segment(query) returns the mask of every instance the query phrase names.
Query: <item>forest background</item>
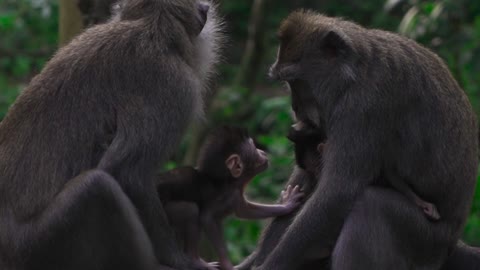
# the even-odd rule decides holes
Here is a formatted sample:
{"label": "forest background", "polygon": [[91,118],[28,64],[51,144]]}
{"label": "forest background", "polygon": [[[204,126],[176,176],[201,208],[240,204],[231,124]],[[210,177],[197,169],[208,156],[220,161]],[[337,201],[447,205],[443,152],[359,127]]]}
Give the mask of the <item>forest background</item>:
{"label": "forest background", "polygon": [[[441,0],[435,1],[403,0],[218,0],[226,24],[229,37],[227,50],[218,75],[218,82],[212,87],[207,105],[207,119],[205,123],[193,124],[178,150],[164,169],[194,164],[199,147],[207,131],[216,126],[232,123],[247,128],[261,146],[267,150],[271,159],[271,166],[267,171],[256,177],[248,189],[248,197],[269,203],[276,199],[289,175],[294,164],[292,146],[285,136],[292,122],[289,94],[283,85],[269,82],[266,75],[269,65],[274,61],[277,47],[276,30],[282,19],[292,11],[301,8],[312,9],[330,16],[340,16],[372,28],[379,28],[400,33],[414,39],[433,50],[443,58],[458,81],[468,95],[478,115],[480,111],[480,0]],[[41,69],[58,47],[67,42],[82,30],[84,20],[73,0],[0,0],[0,120],[4,117],[9,107],[20,92]],[[226,223],[226,234],[232,259],[237,263],[254,249],[264,221],[254,222],[229,218]],[[466,242],[480,246],[480,185],[477,185],[476,195],[463,237]]]}

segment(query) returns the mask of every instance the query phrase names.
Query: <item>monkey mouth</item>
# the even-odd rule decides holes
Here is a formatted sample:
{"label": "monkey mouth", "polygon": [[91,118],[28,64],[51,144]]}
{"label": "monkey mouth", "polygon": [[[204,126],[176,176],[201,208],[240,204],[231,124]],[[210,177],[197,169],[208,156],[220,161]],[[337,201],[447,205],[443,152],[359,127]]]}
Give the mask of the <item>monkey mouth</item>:
{"label": "monkey mouth", "polygon": [[280,77],[278,73],[276,68],[276,64],[272,65],[269,69],[268,75],[268,79],[273,82],[274,81],[280,81]]}
{"label": "monkey mouth", "polygon": [[298,121],[298,122],[294,124],[291,127],[294,129],[292,130],[298,131],[302,130],[305,126],[305,125],[302,121]]}
{"label": "monkey mouth", "polygon": [[208,4],[204,3],[198,3],[198,11],[199,9],[201,19],[205,22],[207,21],[208,13],[210,6]]}
{"label": "monkey mouth", "polygon": [[261,172],[265,170],[269,167],[269,161],[270,160],[266,159],[263,161],[258,163],[258,165],[256,167],[258,172]]}

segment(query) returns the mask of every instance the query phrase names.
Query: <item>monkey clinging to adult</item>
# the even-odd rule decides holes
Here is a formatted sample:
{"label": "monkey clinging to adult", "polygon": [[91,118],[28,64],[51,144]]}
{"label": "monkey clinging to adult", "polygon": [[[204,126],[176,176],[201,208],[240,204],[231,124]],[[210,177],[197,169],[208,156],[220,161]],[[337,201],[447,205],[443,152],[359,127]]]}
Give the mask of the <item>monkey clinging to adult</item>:
{"label": "monkey clinging to adult", "polygon": [[[331,18],[309,11],[300,11],[292,14],[283,22],[279,30],[280,46],[277,60],[271,69],[271,76],[287,83],[291,90],[293,107],[299,121],[325,127],[328,142],[323,153],[323,164],[318,185],[277,245],[264,262],[254,269],[296,269],[301,262],[297,260],[311,245],[323,247],[334,246],[331,266],[332,270],[361,269],[439,269],[458,240],[469,212],[475,188],[478,163],[478,130],[476,117],[465,94],[454,79],[441,59],[429,50],[402,36],[379,30],[370,30],[341,19]],[[403,194],[390,185],[392,177],[399,177],[420,197],[435,204],[441,216],[440,220],[433,222],[424,217],[424,213]]]}
{"label": "monkey clinging to adult", "polygon": [[[323,153],[326,141],[321,134],[323,132],[311,127],[306,124],[301,122],[297,122],[290,131],[288,136],[291,141],[295,143],[295,154],[297,165],[308,172],[312,175],[317,174],[316,178],[320,178],[321,171],[317,168],[321,168],[322,164],[322,153]],[[392,177],[387,179],[394,188],[399,191],[420,208],[430,220],[439,220],[441,218],[435,205],[422,199],[407,185],[405,181],[396,175],[392,175]]]}
{"label": "monkey clinging to adult", "polygon": [[195,269],[176,243],[153,182],[156,170],[174,149],[192,118],[202,115],[202,95],[217,59],[221,43],[219,23],[214,7],[205,1],[187,0],[124,0],[117,14],[106,23],[88,29],[56,54],[20,95],[0,125],[0,269],[165,269],[157,263],[180,269]]}
{"label": "monkey clinging to adult", "polygon": [[184,242],[185,250],[198,264],[213,269],[217,269],[199,258],[198,251],[198,242],[201,232],[204,231],[211,242],[219,257],[220,268],[224,270],[232,270],[233,266],[229,260],[225,241],[223,237],[222,221],[228,215],[233,213],[240,218],[251,219],[261,219],[289,214],[297,208],[303,195],[299,190],[299,186],[289,186],[282,194],[282,200],[280,204],[270,205],[264,205],[251,202],[244,197],[244,189],[254,176],[268,168],[268,159],[265,153],[257,148],[244,129],[225,127],[216,130],[208,136],[199,156],[197,168],[189,167],[179,168],[160,175],[158,180],[157,189],[171,223],[179,232],[179,238]]}

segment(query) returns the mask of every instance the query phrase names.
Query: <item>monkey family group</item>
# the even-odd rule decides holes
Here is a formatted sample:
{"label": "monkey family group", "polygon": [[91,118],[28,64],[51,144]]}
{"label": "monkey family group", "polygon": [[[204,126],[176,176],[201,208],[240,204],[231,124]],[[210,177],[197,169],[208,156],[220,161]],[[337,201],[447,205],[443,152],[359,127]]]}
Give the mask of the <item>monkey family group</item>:
{"label": "monkey family group", "polygon": [[[191,121],[202,114],[204,92],[209,89],[228,34],[214,4],[197,0],[121,0],[111,18],[90,27],[58,51],[21,93],[0,124],[0,270],[86,269],[187,270],[201,269],[246,270],[421,270],[480,270],[480,250],[462,243],[460,236],[472,204],[477,176],[479,149],[477,118],[466,95],[439,56],[414,41],[395,33],[365,28],[353,22],[304,10],[291,13],[279,26],[278,54],[270,69],[269,77],[288,85],[294,117],[291,129],[285,134],[294,146],[295,164],[277,203],[263,205],[244,198],[244,187],[269,166],[267,155],[242,128],[224,126],[212,130],[203,144],[195,167],[183,167],[158,174],[157,170],[174,152]],[[255,250],[236,267],[230,261],[222,224],[225,217],[232,214],[243,219],[270,219],[263,231]],[[218,262],[208,262],[200,256],[199,239],[204,232],[217,254]]]}

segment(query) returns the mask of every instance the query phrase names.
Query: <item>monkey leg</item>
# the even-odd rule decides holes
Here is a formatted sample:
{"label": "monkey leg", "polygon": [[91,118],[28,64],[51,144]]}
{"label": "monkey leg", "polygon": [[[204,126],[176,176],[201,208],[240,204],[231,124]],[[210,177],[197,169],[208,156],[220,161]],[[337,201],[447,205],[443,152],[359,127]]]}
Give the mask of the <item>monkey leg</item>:
{"label": "monkey leg", "polygon": [[202,229],[199,221],[200,219],[200,209],[196,203],[185,201],[174,201],[165,205],[165,210],[167,214],[168,218],[176,233],[177,238],[182,245],[184,250],[188,257],[192,259],[194,268],[205,269],[217,270],[214,263],[210,264],[201,259],[199,253],[199,245]]}
{"label": "monkey leg", "polygon": [[433,223],[428,221],[420,210],[398,191],[374,187],[369,187],[358,200],[346,220],[335,246],[332,257],[332,270],[374,270],[393,269],[397,270],[434,269],[439,269],[447,257],[449,245],[448,241],[441,240],[447,238],[445,226],[441,221]]}
{"label": "monkey leg", "polygon": [[433,204],[419,199],[417,202],[417,204],[422,210],[426,215],[426,216],[432,220],[439,220],[441,217],[436,206]]}
{"label": "monkey leg", "polygon": [[186,253],[193,258],[199,258],[198,251],[198,245],[200,240],[200,236],[201,232],[199,220],[199,208],[195,203],[183,201],[179,201],[177,202],[169,202],[165,207],[166,212],[168,216],[170,222],[176,231],[177,237],[181,244],[183,244],[183,248]]}
{"label": "monkey leg", "polygon": [[55,270],[92,269],[119,270],[117,269],[165,270],[170,268],[158,266],[153,250],[152,245],[139,219],[134,207],[115,180],[105,172],[98,170],[93,170],[84,173],[69,181],[42,213],[27,222],[17,223],[13,217],[9,218],[10,223],[6,232],[8,246],[14,255],[9,258],[11,269],[50,269]]}

